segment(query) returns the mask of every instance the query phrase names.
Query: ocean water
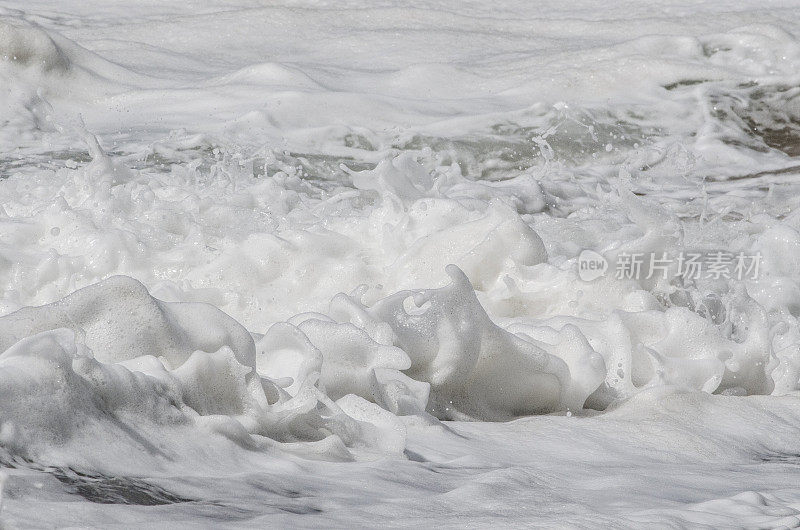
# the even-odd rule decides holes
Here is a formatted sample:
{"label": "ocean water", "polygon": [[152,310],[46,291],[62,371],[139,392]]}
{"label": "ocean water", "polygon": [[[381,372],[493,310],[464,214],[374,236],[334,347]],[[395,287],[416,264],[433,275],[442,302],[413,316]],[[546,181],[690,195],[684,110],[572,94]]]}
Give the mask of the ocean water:
{"label": "ocean water", "polygon": [[79,527],[297,527],[794,528],[800,524],[800,3],[764,1],[564,2],[332,2],[223,0],[138,2],[29,0],[0,2],[0,528]]}

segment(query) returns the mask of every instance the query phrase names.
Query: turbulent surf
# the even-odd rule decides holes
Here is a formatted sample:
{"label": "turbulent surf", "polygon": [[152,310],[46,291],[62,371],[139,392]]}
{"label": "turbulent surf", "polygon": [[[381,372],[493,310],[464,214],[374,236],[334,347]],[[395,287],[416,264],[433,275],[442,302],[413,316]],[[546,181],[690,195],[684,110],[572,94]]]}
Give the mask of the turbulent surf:
{"label": "turbulent surf", "polygon": [[544,3],[349,2],[342,4],[240,1],[125,6],[98,2],[6,2],[0,9],[0,527],[165,525],[335,527],[387,525],[594,527],[800,527],[800,322],[800,47],[797,8],[780,2],[571,5]]}

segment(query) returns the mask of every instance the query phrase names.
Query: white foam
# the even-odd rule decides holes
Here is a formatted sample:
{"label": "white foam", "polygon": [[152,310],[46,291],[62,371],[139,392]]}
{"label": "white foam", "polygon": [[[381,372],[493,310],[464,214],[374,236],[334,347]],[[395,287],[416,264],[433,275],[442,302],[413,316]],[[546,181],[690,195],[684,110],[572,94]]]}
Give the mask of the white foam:
{"label": "white foam", "polygon": [[[732,510],[748,525],[790,525],[798,510],[794,401],[800,389],[800,225],[796,190],[800,48],[792,29],[798,14],[780,2],[636,5],[566,6],[555,2],[386,5],[171,3],[123,8],[94,0],[79,4],[36,0],[16,9],[0,8],[0,403],[0,463],[7,468],[3,518],[45,524],[25,503],[46,502],[62,525],[119,523],[140,516],[190,524],[202,519],[203,502],[151,512],[71,502],[107,475],[158,480],[188,498],[214,502],[215,517],[244,524],[296,525],[301,511],[309,525],[362,526],[417,511],[420,523],[446,527],[445,514],[466,513],[488,527],[501,512],[510,524],[729,524]],[[697,250],[761,255],[757,278],[617,278],[616,265],[624,254],[670,255]],[[581,256],[607,262],[595,279],[579,274]]]}

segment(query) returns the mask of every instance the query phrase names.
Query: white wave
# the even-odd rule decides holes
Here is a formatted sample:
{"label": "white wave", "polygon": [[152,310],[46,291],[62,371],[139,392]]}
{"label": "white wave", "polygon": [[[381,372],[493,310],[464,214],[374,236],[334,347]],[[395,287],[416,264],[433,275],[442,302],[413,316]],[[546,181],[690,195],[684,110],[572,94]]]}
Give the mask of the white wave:
{"label": "white wave", "polygon": [[[412,5],[231,2],[119,6],[92,0],[83,3],[46,1],[0,9],[0,446],[3,521],[44,525],[125,524],[131,521],[249,525],[371,526],[412,513],[425,525],[495,524],[499,513],[511,524],[632,527],[644,524],[792,526],[798,519],[796,401],[800,388],[800,225],[796,198],[800,133],[797,10],[780,2],[692,5],[683,3],[584,5],[416,2]],[[722,251],[761,258],[758,273],[748,278],[679,276],[672,262],[665,276],[616,274],[622,257]],[[580,273],[581,255],[607,263],[592,280]]]}

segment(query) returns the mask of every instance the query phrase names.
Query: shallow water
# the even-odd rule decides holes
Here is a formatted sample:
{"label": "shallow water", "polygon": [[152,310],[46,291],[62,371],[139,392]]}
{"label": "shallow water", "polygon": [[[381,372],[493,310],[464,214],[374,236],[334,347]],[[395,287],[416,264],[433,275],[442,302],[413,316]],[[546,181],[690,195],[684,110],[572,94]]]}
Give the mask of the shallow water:
{"label": "shallow water", "polygon": [[360,3],[160,2],[152,4],[31,2],[0,5],[0,500],[0,525],[13,527],[85,525],[372,526],[610,526],[800,527],[799,447],[800,333],[800,199],[800,59],[796,7],[783,2],[615,3],[611,6],[466,2]]}

